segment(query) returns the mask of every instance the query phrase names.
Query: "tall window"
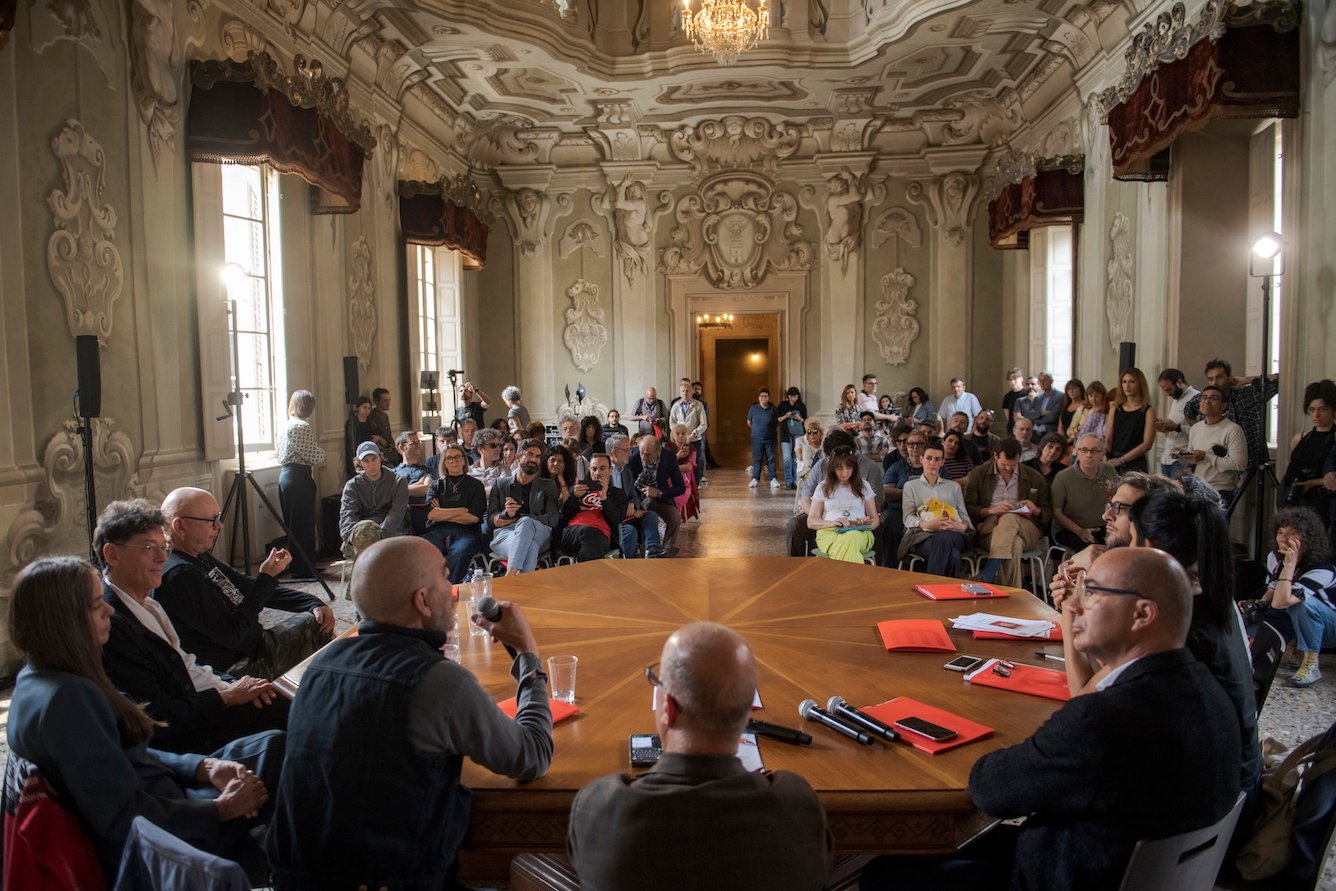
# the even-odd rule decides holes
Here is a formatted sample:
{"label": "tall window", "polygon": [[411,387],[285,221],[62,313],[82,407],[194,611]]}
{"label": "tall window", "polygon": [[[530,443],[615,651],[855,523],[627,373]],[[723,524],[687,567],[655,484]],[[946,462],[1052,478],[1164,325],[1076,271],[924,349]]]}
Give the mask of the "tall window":
{"label": "tall window", "polygon": [[414,375],[420,380],[421,371],[437,371],[440,389],[436,411],[428,405],[429,393],[419,390],[419,412],[423,420],[423,430],[429,430],[440,424],[440,416],[452,417],[452,410],[442,410],[441,406],[448,406],[452,396],[451,387],[446,374],[448,370],[461,368],[461,340],[459,283],[461,268],[459,254],[446,248],[409,244],[407,261],[410,272],[410,294],[415,306],[415,337]]}
{"label": "tall window", "polygon": [[1046,267],[1046,325],[1044,367],[1053,373],[1058,389],[1073,375],[1073,232],[1071,226],[1057,226],[1047,228],[1045,269]]}
{"label": "tall window", "polygon": [[286,378],[284,364],[276,356],[284,342],[281,282],[281,254],[278,236],[278,176],[266,166],[221,165],[224,250],[225,263],[237,265],[244,273],[228,283],[228,298],[234,302],[240,388],[243,398],[241,409],[246,452],[273,451],[282,413],[286,407]]}

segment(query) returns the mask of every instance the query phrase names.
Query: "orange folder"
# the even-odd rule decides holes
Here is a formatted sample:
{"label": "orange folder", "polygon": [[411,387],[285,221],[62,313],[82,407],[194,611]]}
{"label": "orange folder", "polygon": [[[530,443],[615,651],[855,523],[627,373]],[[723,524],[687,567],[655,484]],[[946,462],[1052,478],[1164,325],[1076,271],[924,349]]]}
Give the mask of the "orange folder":
{"label": "orange folder", "polygon": [[1009,597],[1009,592],[991,585],[980,583],[970,583],[980,585],[989,589],[992,593],[987,595],[973,594],[965,591],[960,583],[948,583],[944,584],[925,584],[916,585],[914,591],[930,599],[939,601],[952,600],[982,600]]}
{"label": "orange folder", "polygon": [[[559,722],[576,714],[580,711],[577,706],[550,698],[549,702],[554,725]],[[517,700],[515,696],[498,703],[499,708],[509,717],[513,719],[517,712]]]}
{"label": "orange folder", "polygon": [[995,729],[972,721],[950,712],[904,697],[898,697],[877,705],[863,708],[864,712],[893,727],[895,721],[908,717],[917,717],[955,731],[957,735],[951,739],[938,742],[912,733],[900,732],[900,740],[908,743],[915,748],[934,755],[992,735]]}
{"label": "orange folder", "polygon": [[975,630],[971,632],[974,639],[986,639],[990,640],[997,639],[1009,640],[1048,641],[1059,641],[1063,639],[1060,624],[1054,623],[1053,628],[1047,636],[1025,637],[998,632],[983,631]]}
{"label": "orange folder", "polygon": [[885,648],[889,651],[928,652],[956,652],[956,647],[952,642],[942,622],[930,619],[922,620],[889,620],[878,623],[877,628]]}
{"label": "orange folder", "polygon": [[1063,701],[1071,699],[1066,675],[1064,671],[1021,664],[1017,664],[1008,678],[993,672],[992,668],[1000,660],[990,659],[981,667],[965,676],[965,680],[971,684],[987,686]]}

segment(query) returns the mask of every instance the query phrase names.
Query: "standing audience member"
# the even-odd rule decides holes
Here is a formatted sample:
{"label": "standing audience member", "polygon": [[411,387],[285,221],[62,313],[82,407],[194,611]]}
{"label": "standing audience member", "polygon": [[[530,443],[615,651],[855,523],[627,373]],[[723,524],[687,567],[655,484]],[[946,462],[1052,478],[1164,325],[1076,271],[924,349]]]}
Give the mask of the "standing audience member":
{"label": "standing audience member", "polygon": [[400,462],[393,470],[393,474],[404,481],[408,497],[408,517],[412,534],[421,535],[426,531],[427,519],[427,495],[434,478],[431,468],[423,463],[422,445],[416,431],[408,430],[403,432],[396,438],[395,447],[400,456]]}
{"label": "standing audience member", "polygon": [[1291,686],[1308,688],[1320,680],[1319,655],[1323,645],[1336,641],[1336,572],[1319,518],[1310,509],[1299,507],[1279,509],[1271,521],[1275,550],[1267,556],[1267,585],[1259,603],[1266,608],[1261,617],[1276,627],[1287,639],[1295,642],[1302,656],[1298,669],[1289,681]]}
{"label": "standing audience member", "polygon": [[937,407],[928,397],[927,392],[920,387],[914,387],[908,392],[907,401],[908,401],[906,419],[917,428],[925,418],[936,416]]}
{"label": "standing audience member", "polygon": [[297,555],[297,571],[307,578],[315,577],[316,533],[315,515],[317,490],[311,467],[325,463],[326,453],[319,445],[308,420],[315,409],[315,397],[309,390],[296,390],[291,396],[288,409],[289,419],[276,444],[276,459],[281,466],[279,481],[279,499],[285,525],[291,535],[293,548]]}
{"label": "standing audience member", "polygon": [[[251,832],[270,817],[269,792],[278,777],[284,750],[284,733],[272,731],[235,740],[210,756],[170,753],[149,748],[155,729],[154,719],[119,691],[102,667],[101,650],[111,634],[112,608],[103,600],[95,569],[74,557],[43,557],[18,573],[9,608],[9,636],[23,663],[6,713],[9,755],[35,764],[92,843],[102,878],[79,875],[76,859],[42,864],[42,877],[49,880],[58,872],[62,887],[111,887],[134,819],[142,816],[187,843],[240,863],[257,884],[268,874],[265,859]],[[39,884],[25,884],[17,846],[6,845],[5,882],[35,890]],[[56,827],[46,826],[49,844],[58,844]]]}
{"label": "standing audience member", "polygon": [[503,477],[494,485],[488,500],[488,525],[492,532],[491,548],[507,562],[507,576],[534,571],[540,555],[548,546],[560,520],[560,504],[557,488],[551,480],[539,476],[544,461],[545,451],[542,440],[528,439],[522,443],[518,469],[513,477]]}
{"label": "standing audience member", "polygon": [[1136,367],[1123,372],[1120,378],[1120,387],[1109,414],[1107,437],[1109,463],[1121,473],[1130,470],[1145,472],[1149,470],[1148,452],[1153,446],[1156,433],[1155,423],[1156,413],[1149,403],[1149,388],[1143,373]]}
{"label": "standing audience member", "polygon": [[[490,407],[491,398],[477,388],[471,381],[465,380],[460,389],[460,401],[456,409],[456,417],[461,423],[467,419],[472,420],[475,425],[475,430],[485,426],[485,410]],[[471,440],[466,438],[462,440],[466,445]]]}
{"label": "standing audience member", "polygon": [[779,407],[784,411],[777,419],[779,427],[781,453],[785,483],[791,491],[797,488],[798,465],[795,459],[795,447],[803,438],[808,412],[799,389],[791,386],[786,392],[786,402]]}
{"label": "standing audience member", "polygon": [[[1265,403],[1275,396],[1279,387],[1279,374],[1249,378],[1233,376],[1231,364],[1222,358],[1209,360],[1205,368],[1207,382],[1227,393],[1229,408],[1226,415],[1243,429],[1248,449],[1248,469],[1256,467],[1265,460],[1266,446],[1262,439],[1261,412]],[[1201,416],[1199,397],[1194,397],[1184,409],[1185,417],[1195,423]]]}
{"label": "standing audience member", "polygon": [[[443,471],[440,478],[433,482],[427,502],[427,529],[423,537],[445,554],[451,582],[457,584],[465,581],[471,561],[485,549],[481,523],[486,515],[488,491],[484,483],[473,474],[461,445],[447,446],[442,455]],[[495,431],[481,431],[480,435]]]}
{"label": "standing audience member", "polygon": [[611,463],[608,455],[600,452],[590,457],[590,474],[587,482],[576,484],[562,506],[563,525],[560,548],[563,553],[575,556],[579,563],[604,558],[613,547],[614,536],[620,537],[619,527],[626,514],[628,502],[626,494],[618,487],[611,484]]}
{"label": "standing audience member", "polygon": [[859,476],[859,462],[856,455],[841,453],[830,456],[825,478],[816,488],[808,513],[808,528],[815,531],[818,548],[832,559],[862,564],[864,554],[873,550],[874,538],[872,531],[879,523],[874,488]]}
{"label": "standing audience member", "polygon": [[694,395],[693,386],[689,379],[683,377],[679,382],[679,395],[670,406],[669,429],[671,431],[681,424],[688,429],[688,440],[697,454],[697,480],[703,484],[706,480],[706,469],[707,465],[704,452],[704,441],[708,427],[707,411],[703,402]]}
{"label": "standing audience member", "polygon": [[[692,396],[704,406],[706,417],[708,423],[710,410],[708,402],[703,397],[704,389],[701,381],[692,381]],[[702,440],[702,448],[705,459],[705,466],[709,469],[718,469],[721,465],[715,461],[709,447],[707,431]]]}
{"label": "standing audience member", "polygon": [[[1026,394],[1025,379],[1024,371],[1018,367],[1009,369],[1006,376],[1009,388],[1002,398],[1002,407],[1005,420],[1005,432],[1007,436],[1013,436],[1014,421],[1017,416],[1014,406],[1016,401]],[[987,452],[991,454],[991,449]]]}
{"label": "standing audience member", "polygon": [[469,825],[470,795],[459,779],[465,757],[484,769],[522,782],[545,775],[553,753],[551,712],[536,639],[519,605],[504,602],[496,624],[475,615],[473,619],[514,654],[510,675],[515,679],[516,715],[508,718],[469,670],[440,654],[457,616],[444,561],[430,543],[406,537],[374,544],[354,566],[349,591],[363,619],[356,635],[327,647],[309,664],[294,702],[288,747],[267,842],[276,888],[309,891],[337,888],[456,888],[457,852]]}
{"label": "standing audience member", "polygon": [[663,446],[656,437],[645,436],[640,439],[638,452],[630,457],[628,466],[633,476],[637,497],[633,498],[643,510],[651,511],[664,521],[665,527],[662,543],[666,550],[672,550],[676,543],[676,536],[681,523],[681,516],[674,501],[687,490],[674,456],[663,456]]}
{"label": "standing audience member", "polygon": [[1226,509],[1233,500],[1241,474],[1247,463],[1246,440],[1241,428],[1224,416],[1227,395],[1217,387],[1207,385],[1198,397],[1202,418],[1189,429],[1187,447],[1176,454],[1182,464],[1191,467],[1194,474],[1215,491]]}
{"label": "standing audience member", "polygon": [[357,449],[355,460],[360,472],[345,484],[341,499],[339,528],[345,557],[352,558],[369,543],[381,538],[407,534],[409,530],[407,484],[404,479],[384,470],[381,460],[381,453],[374,443],[364,441]]}
{"label": "standing audience member", "polygon": [[[921,474],[905,483],[903,490],[902,511],[904,534],[898,549],[898,558],[903,559],[912,552],[926,559],[925,573],[943,576],[960,577],[962,573],[962,554],[974,530],[959,484],[940,476],[945,459],[940,441],[930,440],[923,449]],[[916,450],[916,439],[921,433],[911,434],[909,445],[912,455]]]}
{"label": "standing audience member", "polygon": [[1312,508],[1328,529],[1332,528],[1333,491],[1336,485],[1329,486],[1324,480],[1324,468],[1336,455],[1336,384],[1329,379],[1308,384],[1304,394],[1304,410],[1313,426],[1310,430],[1295,435],[1290,444],[1291,449],[1280,495],[1291,505],[1302,505]]}
{"label": "standing audience member", "polygon": [[990,583],[1000,578],[1001,585],[1018,587],[1021,581],[1021,553],[1036,547],[1049,522],[1051,505],[1048,484],[1040,473],[1020,462],[1020,445],[1015,439],[1004,439],[998,445],[991,460],[971,472],[964,485],[965,503],[971,519],[978,530],[980,549],[988,551],[988,557],[980,569],[979,578]]}
{"label": "standing audience member", "polygon": [[1062,460],[1067,448],[1068,442],[1063,434],[1052,432],[1044,435],[1039,446],[1039,454],[1023,464],[1039,472],[1051,487],[1055,478],[1065,467]]}
{"label": "standing audience member", "polygon": [[389,389],[381,387],[373,389],[371,398],[374,405],[368,419],[371,426],[370,440],[378,446],[382,455],[382,462],[392,468],[400,459],[394,447],[394,438],[388,413],[392,400]]}
{"label": "standing audience member", "polygon": [[1080,379],[1072,378],[1063,387],[1063,408],[1060,414],[1058,424],[1054,432],[1061,434],[1068,444],[1074,442],[1075,432],[1083,421],[1085,415],[1088,411],[1084,384]]}
{"label": "standing audience member", "polygon": [[[646,669],[646,677],[655,689],[655,723],[664,754],[651,769],[636,776],[615,773],[592,781],[577,794],[572,804],[567,849],[585,891],[676,891],[683,888],[756,888],[816,891],[825,886],[831,866],[832,841],[821,804],[804,778],[786,771],[747,772],[736,757],[738,738],[749,716],[756,687],[756,664],[749,646],[736,632],[715,623],[695,623],[679,629],[666,641],[659,661]],[[661,853],[673,851],[672,868],[663,868]]]}
{"label": "standing audience member", "polygon": [[509,385],[502,390],[502,398],[507,407],[507,414],[506,418],[507,428],[511,434],[522,433],[527,427],[530,422],[530,417],[527,407],[522,405],[522,395],[520,389],[514,385]]}
{"label": "standing audience member", "polygon": [[775,448],[778,408],[770,402],[770,394],[768,388],[762,386],[758,391],[758,401],[749,408],[746,420],[750,433],[752,451],[751,480],[749,487],[753,488],[758,487],[763,468],[769,472],[771,489],[778,489],[779,483],[776,474]]}
{"label": "standing audience member", "polygon": [[1092,544],[1103,544],[1105,535],[1103,516],[1109,505],[1113,491],[1117,486],[1117,473],[1103,460],[1105,452],[1103,441],[1099,436],[1087,434],[1078,438],[1075,451],[1075,461],[1056,475],[1051,486],[1054,522],[1055,540],[1058,544],[1075,552],[1083,549]]}
{"label": "standing audience member", "polygon": [[[222,528],[217,500],[209,492],[194,488],[179,488],[166,495],[162,507],[170,550],[155,597],[170,618],[180,638],[182,648],[222,672],[273,679],[331,640],[336,623],[332,609],[318,598],[277,583],[277,578],[292,558],[285,549],[272,549],[254,577],[242,574],[211,554]],[[266,607],[290,614],[267,628],[262,626],[258,616]]]}
{"label": "standing audience member", "polygon": [[1053,389],[1053,377],[1050,371],[1041,371],[1038,376],[1038,400],[1039,412],[1037,418],[1032,418],[1035,422],[1035,433],[1041,436],[1053,432],[1063,432],[1060,424],[1061,414],[1065,404],[1065,394]]}
{"label": "standing audience member", "polygon": [[1157,385],[1169,400],[1169,407],[1165,416],[1156,422],[1156,429],[1165,435],[1160,461],[1162,475],[1175,479],[1183,470],[1175,452],[1188,447],[1187,432],[1192,423],[1185,417],[1185,410],[1190,401],[1198,395],[1198,391],[1187,383],[1184,373],[1176,368],[1166,368],[1157,377]]}
{"label": "standing audience member", "polygon": [[370,421],[373,405],[371,398],[364,395],[359,397],[352,408],[348,419],[345,424],[345,476],[350,477],[355,473],[354,460],[354,452],[358,444],[365,441],[372,441],[375,434]]}
{"label": "standing audience member", "polygon": [[993,420],[993,411],[985,409],[976,415],[974,420],[973,431],[966,439],[975,446],[981,456],[991,455],[999,439],[997,435],[991,432],[991,427]]}
{"label": "standing audience member", "polygon": [[972,420],[983,409],[977,397],[966,390],[966,383],[962,378],[956,377],[950,380],[950,393],[939,405],[938,414],[948,421],[955,412],[963,412],[969,420],[970,428],[964,432],[968,435],[972,430]]}

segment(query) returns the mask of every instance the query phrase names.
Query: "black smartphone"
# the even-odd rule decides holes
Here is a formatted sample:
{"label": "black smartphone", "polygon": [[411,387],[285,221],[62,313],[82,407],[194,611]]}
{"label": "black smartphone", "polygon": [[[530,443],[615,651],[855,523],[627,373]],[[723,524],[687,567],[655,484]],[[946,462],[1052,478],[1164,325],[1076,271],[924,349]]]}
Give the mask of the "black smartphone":
{"label": "black smartphone", "polygon": [[952,730],[917,717],[907,717],[895,721],[893,725],[896,729],[915,734],[940,742],[953,738],[958,734]]}
{"label": "black smartphone", "polygon": [[663,753],[661,738],[656,734],[634,734],[630,736],[629,749],[629,759],[632,767],[642,767],[651,766],[657,762]]}
{"label": "black smartphone", "polygon": [[602,485],[597,481],[591,480],[587,482],[587,489],[592,492],[598,492],[602,490]]}

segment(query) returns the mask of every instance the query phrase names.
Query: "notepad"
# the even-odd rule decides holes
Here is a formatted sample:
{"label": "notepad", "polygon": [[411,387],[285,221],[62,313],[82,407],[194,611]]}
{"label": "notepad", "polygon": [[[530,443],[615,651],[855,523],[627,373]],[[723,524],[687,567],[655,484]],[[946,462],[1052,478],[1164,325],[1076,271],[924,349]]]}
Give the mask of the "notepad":
{"label": "notepad", "polygon": [[956,649],[942,623],[936,620],[907,619],[883,621],[876,625],[884,646],[888,651],[911,652],[955,652]]}
{"label": "notepad", "polygon": [[[549,700],[553,723],[556,724],[578,713],[579,709],[577,706],[553,699]],[[498,703],[499,708],[508,716],[513,719],[517,712],[517,700],[514,696]]]}
{"label": "notepad", "polygon": [[989,589],[991,593],[986,595],[970,593],[964,590],[961,583],[950,583],[946,584],[916,585],[914,591],[930,599],[939,601],[964,599],[969,600],[980,600],[1009,597],[1009,592],[991,585],[980,583],[973,583]]}
{"label": "notepad", "polygon": [[900,733],[900,740],[909,744],[915,748],[933,755],[982,739],[995,733],[993,728],[974,722],[955,714],[906,697],[898,697],[877,705],[863,708],[864,712],[889,725],[893,725],[895,721],[908,717],[918,717],[955,731],[957,735],[948,740],[936,741],[910,733]]}
{"label": "notepad", "polygon": [[1061,701],[1067,701],[1071,698],[1065,671],[1020,664],[1016,664],[1007,678],[991,670],[1000,661],[995,658],[987,660],[984,665],[965,676],[966,681],[975,685],[989,686]]}

